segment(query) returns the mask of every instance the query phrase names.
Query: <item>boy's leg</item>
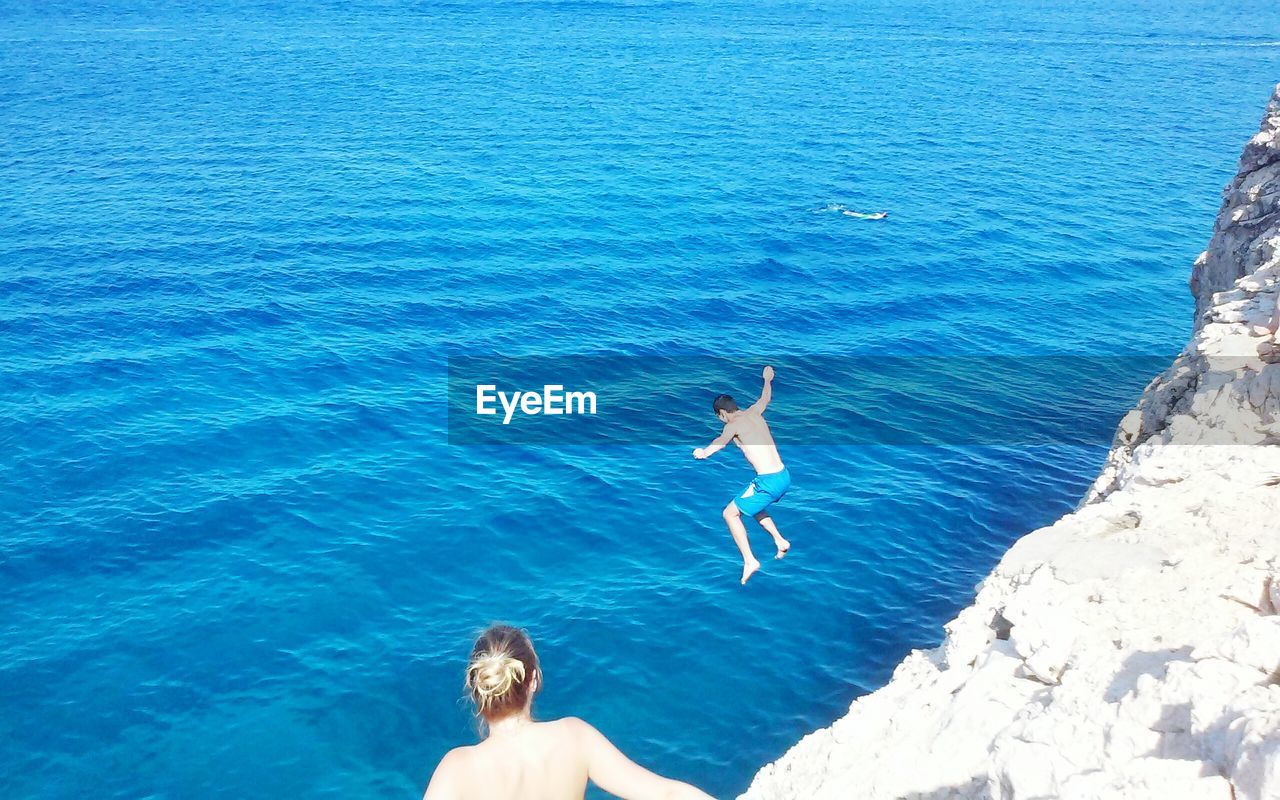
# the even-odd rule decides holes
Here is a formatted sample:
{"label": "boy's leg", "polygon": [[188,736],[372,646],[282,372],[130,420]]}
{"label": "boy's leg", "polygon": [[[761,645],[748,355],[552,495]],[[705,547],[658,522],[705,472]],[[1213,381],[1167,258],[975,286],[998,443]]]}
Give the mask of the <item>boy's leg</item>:
{"label": "boy's leg", "polygon": [[771,516],[766,511],[762,510],[754,515],[755,520],[771,535],[777,548],[776,559],[780,559],[784,557],[791,547],[790,542],[781,536],[779,531]]}
{"label": "boy's leg", "polygon": [[760,567],[758,560],[754,557],[749,544],[745,527],[742,521],[740,511],[734,502],[730,501],[723,511],[722,515],[742,555],[744,564],[741,582],[744,586],[747,581]]}

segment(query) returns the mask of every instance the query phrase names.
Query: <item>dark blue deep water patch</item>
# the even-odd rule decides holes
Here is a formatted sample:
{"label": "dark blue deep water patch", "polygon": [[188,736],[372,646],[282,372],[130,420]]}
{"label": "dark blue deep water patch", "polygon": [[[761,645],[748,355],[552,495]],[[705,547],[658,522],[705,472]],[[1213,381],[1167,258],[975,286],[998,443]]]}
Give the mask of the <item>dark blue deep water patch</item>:
{"label": "dark blue deep water patch", "polygon": [[[749,476],[733,452],[696,464],[689,452],[716,433],[706,404],[718,390],[750,395],[762,358],[1164,355],[1189,333],[1188,269],[1209,235],[1219,195],[1280,71],[1280,10],[1273,2],[897,3],[721,2],[454,2],[302,3],[0,2],[0,737],[0,772],[7,797],[416,797],[443,751],[472,737],[459,689],[471,633],[494,618],[528,625],[541,647],[548,681],[541,713],[587,717],[641,762],[731,797],[758,767],[882,682],[911,647],[930,646],[1013,539],[1071,509],[1098,468],[1106,444],[954,442],[938,447],[821,441],[822,402],[851,389],[778,373],[776,422],[795,484],[775,516],[796,550],[741,590],[735,552],[717,513]],[[741,370],[673,411],[661,440],[612,446],[449,444],[448,355],[728,356]],[[670,393],[672,387],[635,385],[637,410]],[[932,418],[904,394],[903,420]],[[878,222],[842,211],[890,211]]]}

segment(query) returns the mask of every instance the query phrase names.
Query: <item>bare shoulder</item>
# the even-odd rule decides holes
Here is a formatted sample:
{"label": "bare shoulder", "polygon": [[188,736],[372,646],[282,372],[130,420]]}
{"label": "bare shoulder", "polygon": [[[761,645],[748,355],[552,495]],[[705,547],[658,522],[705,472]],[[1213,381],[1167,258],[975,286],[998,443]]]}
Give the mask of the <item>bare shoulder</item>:
{"label": "bare shoulder", "polygon": [[466,746],[453,749],[446,753],[437,766],[424,795],[424,800],[442,800],[458,797],[459,787],[468,783],[466,774],[469,770],[472,758],[473,746]]}
{"label": "bare shoulder", "polygon": [[436,772],[449,771],[464,769],[471,760],[475,749],[474,745],[468,746],[460,746],[449,750],[441,760]]}
{"label": "bare shoulder", "polygon": [[597,745],[603,738],[602,734],[591,724],[578,717],[566,717],[550,723],[555,726],[556,735],[563,738],[563,740],[588,750]]}
{"label": "bare shoulder", "polygon": [[545,724],[553,726],[556,732],[568,736],[576,737],[595,732],[595,729],[589,724],[583,720],[577,717],[565,717]]}

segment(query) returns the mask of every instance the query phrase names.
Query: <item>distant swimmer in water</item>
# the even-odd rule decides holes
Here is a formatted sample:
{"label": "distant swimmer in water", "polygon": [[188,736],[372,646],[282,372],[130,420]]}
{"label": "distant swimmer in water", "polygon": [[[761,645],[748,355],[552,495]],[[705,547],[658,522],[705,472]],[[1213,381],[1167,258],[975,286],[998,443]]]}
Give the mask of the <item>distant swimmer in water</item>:
{"label": "distant swimmer in water", "polygon": [[590,781],[609,794],[627,800],[714,800],[710,796],[688,784],[658,776],[630,760],[596,729],[580,719],[568,718],[543,722],[534,720],[531,712],[533,699],[542,687],[543,677],[532,642],[523,630],[505,625],[490,626],[475,642],[466,674],[465,686],[476,708],[486,734],[480,744],[452,749],[438,764],[422,800],[582,800]]}
{"label": "distant swimmer in water", "polygon": [[790,485],[790,474],[781,459],[769,427],[763,416],[772,396],[773,367],[767,365],[762,372],[763,386],[759,399],[746,409],[740,409],[732,397],[726,394],[719,395],[713,402],[713,411],[724,426],[722,433],[705,448],[698,448],[693,451],[694,459],[705,459],[722,449],[731,441],[737,445],[757,474],[748,486],[723,509],[722,516],[741,553],[744,563],[741,581],[744,585],[761,566],[750,547],[745,526],[741,518],[743,513],[750,515],[772,536],[777,549],[775,558],[782,559],[790,549],[790,543],[781,536],[776,525],[766,509],[785,495]]}
{"label": "distant swimmer in water", "polygon": [[868,213],[846,210],[842,210],[841,213],[846,216],[863,219],[876,220],[887,218],[889,212],[883,211]]}

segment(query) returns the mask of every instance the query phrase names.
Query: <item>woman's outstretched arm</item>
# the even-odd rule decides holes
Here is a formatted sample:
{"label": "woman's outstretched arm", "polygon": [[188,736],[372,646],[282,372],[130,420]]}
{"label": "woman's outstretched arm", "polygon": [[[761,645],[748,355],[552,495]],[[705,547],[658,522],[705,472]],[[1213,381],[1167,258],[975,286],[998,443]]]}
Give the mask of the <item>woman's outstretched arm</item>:
{"label": "woman's outstretched arm", "polygon": [[607,792],[627,800],[715,800],[711,796],[688,784],[659,776],[630,760],[596,729],[582,720],[572,718],[566,721],[573,725],[574,734],[586,754],[589,779]]}

